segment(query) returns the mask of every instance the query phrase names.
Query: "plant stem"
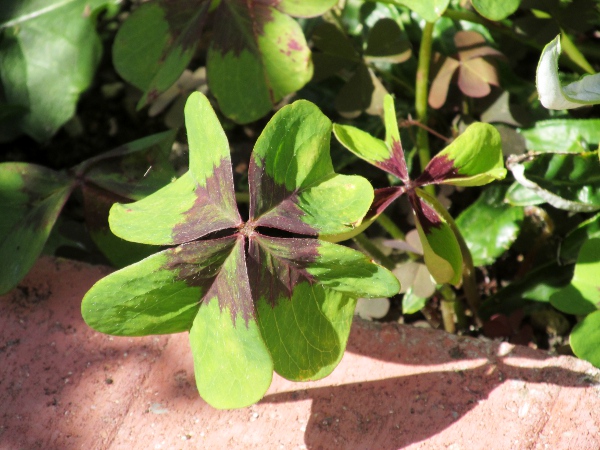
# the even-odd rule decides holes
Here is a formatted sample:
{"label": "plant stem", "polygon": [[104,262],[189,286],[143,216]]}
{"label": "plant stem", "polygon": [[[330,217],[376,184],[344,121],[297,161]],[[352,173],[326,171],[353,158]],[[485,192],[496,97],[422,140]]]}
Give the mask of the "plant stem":
{"label": "plant stem", "polygon": [[394,239],[398,239],[402,240],[405,239],[405,235],[402,231],[391,219],[391,218],[384,213],[381,213],[376,220],[379,225]]}
{"label": "plant stem", "polygon": [[236,201],[239,203],[249,203],[249,192],[237,192],[235,193]]}
{"label": "plant stem", "polygon": [[389,258],[375,245],[371,241],[364,233],[360,233],[352,239],[376,260],[377,260],[385,267],[390,270],[395,269],[395,263]]}
{"label": "plant stem", "polygon": [[449,333],[456,334],[455,317],[455,312],[456,296],[454,292],[448,285],[444,284],[439,290],[439,291],[442,296],[441,303],[441,307],[442,317],[444,325],[444,329]]}
{"label": "plant stem", "polygon": [[[481,326],[481,320],[478,315],[478,309],[480,302],[480,296],[477,286],[476,275],[471,253],[462,235],[450,213],[445,208],[440,208],[438,211],[451,229],[457,240],[463,260],[463,269],[462,278],[465,297],[472,311],[476,321],[477,326]],[[435,202],[435,198],[421,191],[421,195],[429,202]]]}
{"label": "plant stem", "polygon": [[[426,22],[423,29],[418,58],[418,66],[416,76],[415,107],[417,121],[427,126],[428,114],[428,89],[430,65],[432,48],[434,23]],[[417,145],[421,170],[425,168],[431,159],[429,144],[429,138],[427,130],[423,128],[418,128],[417,133]],[[426,191],[434,196],[435,191],[433,185],[425,187]]]}

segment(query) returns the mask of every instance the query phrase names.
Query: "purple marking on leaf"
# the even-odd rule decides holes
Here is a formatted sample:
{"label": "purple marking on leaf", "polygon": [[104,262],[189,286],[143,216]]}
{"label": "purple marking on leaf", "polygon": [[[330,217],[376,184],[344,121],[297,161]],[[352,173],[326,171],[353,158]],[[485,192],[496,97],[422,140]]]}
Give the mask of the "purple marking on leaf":
{"label": "purple marking on leaf", "polygon": [[281,299],[291,299],[295,286],[304,281],[311,283],[315,280],[305,269],[318,258],[318,253],[319,242],[314,239],[284,238],[273,238],[257,233],[249,239],[248,257],[247,262],[250,285],[253,297],[257,301],[262,298],[274,308]]}
{"label": "purple marking on leaf", "polygon": [[374,199],[371,205],[369,210],[365,216],[362,222],[368,221],[370,218],[378,216],[396,199],[402,195],[406,191],[406,187],[387,187],[387,188],[374,189]]}
{"label": "purple marking on leaf", "polygon": [[173,242],[178,243],[188,242],[210,233],[228,228],[236,228],[242,224],[242,220],[236,206],[230,158],[223,158],[217,167],[213,168],[213,175],[206,179],[206,186],[197,186],[195,190],[196,200],[193,205],[185,214],[185,220],[173,228]]}
{"label": "purple marking on leaf", "polygon": [[204,30],[208,16],[208,11],[211,1],[209,0],[159,0],[159,4],[165,12],[165,19],[168,23],[169,27],[169,31],[174,41],[179,40],[183,51],[196,47]]}
{"label": "purple marking on leaf", "polygon": [[232,50],[237,57],[244,49],[254,53],[258,53],[257,42],[259,37],[263,35],[265,24],[273,20],[272,12],[274,7],[278,5],[279,0],[222,0],[215,13],[215,23],[219,25],[215,27],[212,45],[213,49],[224,55]]}
{"label": "purple marking on leaf", "polygon": [[304,48],[299,42],[294,39],[291,39],[288,43],[288,47],[290,50],[297,51],[302,51]]}
{"label": "purple marking on leaf", "polygon": [[250,192],[250,219],[256,222],[257,226],[276,228],[295,233],[309,235],[317,235],[318,231],[301,220],[304,213],[298,206],[298,194],[289,190],[283,184],[279,184],[265,171],[265,161],[257,161],[258,157],[254,154],[251,159],[248,173]]}
{"label": "purple marking on leaf", "polygon": [[256,317],[246,268],[244,236],[235,235],[207,241],[197,241],[181,245],[170,251],[169,260],[164,269],[177,272],[177,280],[185,282],[188,286],[200,288],[199,303],[206,303],[216,297],[221,310],[228,308],[231,313],[233,324],[239,313],[241,314],[247,326],[248,322]]}
{"label": "purple marking on leaf", "polygon": [[410,203],[418,221],[425,234],[429,234],[433,231],[431,230],[440,228],[443,222],[439,215],[432,206],[431,206],[420,197],[418,195],[414,190],[408,191],[408,194]]}
{"label": "purple marking on leaf", "polygon": [[180,243],[192,241],[212,232],[230,228],[236,228],[241,225],[242,221],[236,206],[231,165],[229,158],[223,158],[217,167],[213,168],[213,175],[207,178],[205,187],[199,186],[195,189],[196,199],[193,206],[186,212],[184,222],[174,227],[172,235],[174,243]]}
{"label": "purple marking on leaf", "polygon": [[450,179],[463,178],[464,176],[460,174],[455,166],[454,167],[453,161],[444,155],[442,156],[438,155],[431,160],[421,175],[414,182],[415,186],[423,186],[431,184],[436,184]]}
{"label": "purple marking on leaf", "polygon": [[409,181],[408,171],[401,142],[393,138],[392,139],[392,156],[386,160],[375,163],[378,167],[396,176],[408,185]]}

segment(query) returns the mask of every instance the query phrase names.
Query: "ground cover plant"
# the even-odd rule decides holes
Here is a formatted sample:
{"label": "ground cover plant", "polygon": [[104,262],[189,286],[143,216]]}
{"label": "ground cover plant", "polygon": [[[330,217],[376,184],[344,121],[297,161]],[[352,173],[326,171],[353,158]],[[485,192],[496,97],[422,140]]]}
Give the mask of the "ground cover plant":
{"label": "ground cover plant", "polygon": [[[16,288],[41,253],[53,254],[112,264],[118,270],[93,287],[82,302],[82,315],[93,328],[116,335],[135,335],[189,331],[199,393],[217,408],[241,407],[261,399],[274,371],[293,380],[317,379],[330,373],[341,358],[357,301],[364,316],[409,323],[419,322],[455,333],[486,336],[577,355],[600,367],[599,338],[600,202],[599,190],[600,98],[599,6],[593,0],[561,0],[293,1],[187,0],[169,1],[9,0],[0,12],[0,254],[0,293]],[[369,311],[369,305],[384,305],[383,312]],[[251,374],[247,384],[239,382],[241,373]]]}

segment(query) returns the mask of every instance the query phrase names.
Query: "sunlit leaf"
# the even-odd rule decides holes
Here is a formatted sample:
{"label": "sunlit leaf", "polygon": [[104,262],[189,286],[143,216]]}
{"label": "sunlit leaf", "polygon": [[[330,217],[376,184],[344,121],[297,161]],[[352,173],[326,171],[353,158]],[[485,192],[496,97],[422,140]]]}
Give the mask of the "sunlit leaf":
{"label": "sunlit leaf", "polygon": [[571,109],[586,105],[596,104],[600,103],[600,74],[590,75],[585,76],[578,81],[563,86],[560,80],[558,70],[558,61],[561,51],[560,35],[545,46],[539,61],[536,74],[536,84],[542,105],[549,109]]}
{"label": "sunlit leaf", "polygon": [[550,297],[550,301],[553,306],[562,311],[572,314],[584,315],[599,309],[600,303],[600,283],[598,278],[598,274],[600,270],[600,239],[595,238],[589,240],[582,245],[575,266],[573,277],[570,284],[554,294]]}
{"label": "sunlit leaf", "polygon": [[499,21],[504,19],[516,11],[522,0],[506,0],[502,1],[490,0],[472,0],[473,5],[479,14],[492,21]]}
{"label": "sunlit leaf", "polygon": [[596,367],[600,367],[600,311],[595,311],[588,315],[573,328],[570,337],[570,344],[573,350],[574,354],[580,358],[590,362]]}
{"label": "sunlit leaf", "polygon": [[461,186],[477,186],[503,179],[506,174],[503,161],[501,139],[499,133],[492,125],[481,123],[473,123],[456,139],[433,158],[415,182],[420,186],[433,183],[447,184]]}

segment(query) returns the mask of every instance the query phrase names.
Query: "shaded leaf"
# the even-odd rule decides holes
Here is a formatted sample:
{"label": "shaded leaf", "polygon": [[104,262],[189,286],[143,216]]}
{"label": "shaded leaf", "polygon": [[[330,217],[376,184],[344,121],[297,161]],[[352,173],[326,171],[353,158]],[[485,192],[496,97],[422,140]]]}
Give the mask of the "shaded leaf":
{"label": "shaded leaf", "polygon": [[503,56],[500,52],[488,46],[483,36],[476,31],[459,31],[454,35],[454,40],[458,54],[452,57],[436,54],[433,65],[437,68],[431,87],[428,100],[430,107],[439,108],[445,103],[449,86],[457,69],[458,71],[458,86],[463,93],[468,96],[478,98],[488,95],[491,91],[490,85],[499,85],[498,77],[496,68],[483,57],[495,56],[496,57]]}
{"label": "shaded leaf", "polygon": [[139,200],[168,184],[176,175],[175,169],[169,159],[176,131],[174,130],[145,137],[121,146],[117,148],[87,160],[75,168],[76,172],[81,174],[87,184],[92,184],[130,200]]}
{"label": "shaded leaf", "polygon": [[384,61],[392,63],[400,63],[409,59],[412,53],[410,43],[395,20],[388,18],[382,18],[376,22],[369,32],[365,54],[365,58],[369,61]]}
{"label": "shaded leaf", "polygon": [[95,14],[105,5],[117,3],[113,0],[5,0],[0,11],[0,29],[2,36],[0,43],[0,76],[7,101],[28,110],[14,122],[19,131],[26,133],[38,141],[46,141],[66,122],[73,116],[79,95],[89,87],[100,59],[102,49],[100,40],[95,30]]}
{"label": "shaded leaf", "polygon": [[550,298],[550,302],[553,306],[562,311],[567,313],[581,315],[587,314],[596,311],[600,305],[600,284],[598,278],[598,274],[600,271],[600,239],[596,238],[589,240],[582,245],[575,266],[573,277],[570,284],[554,294]]}
{"label": "shaded leaf", "polygon": [[503,203],[506,187],[500,186],[493,186],[486,189],[477,200],[459,215],[456,222],[471,252],[475,265],[487,265],[491,264],[508,249],[516,239],[520,230],[524,216],[523,208],[508,205]]}
{"label": "shaded leaf", "polygon": [[33,265],[42,251],[57,218],[74,186],[73,180],[62,174],[41,166],[24,163],[2,163],[0,167],[0,202],[3,206],[3,212],[0,217],[0,293],[7,292],[17,285]]}
{"label": "shaded leaf", "polygon": [[411,289],[403,296],[402,305],[402,314],[414,314],[418,312],[423,308],[424,308],[427,302],[427,298],[417,296]]}

